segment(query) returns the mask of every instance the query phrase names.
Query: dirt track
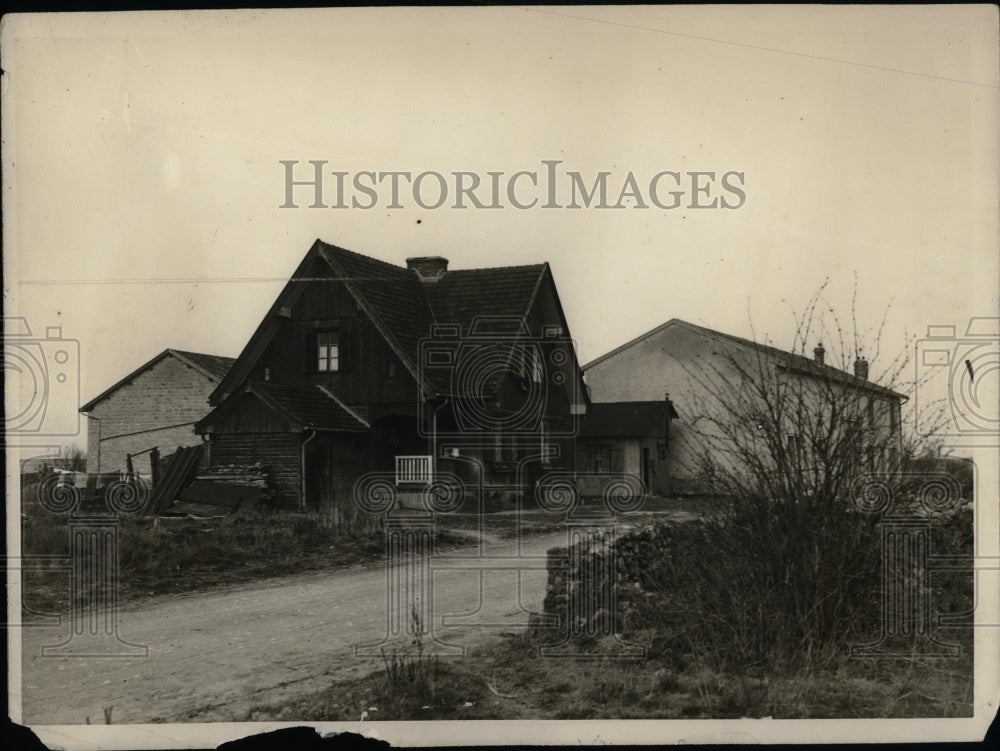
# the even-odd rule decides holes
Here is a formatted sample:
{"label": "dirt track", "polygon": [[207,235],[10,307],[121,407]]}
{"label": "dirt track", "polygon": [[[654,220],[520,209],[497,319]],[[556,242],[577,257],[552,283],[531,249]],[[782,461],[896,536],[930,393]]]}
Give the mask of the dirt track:
{"label": "dirt track", "polygon": [[[119,611],[119,634],[124,640],[149,647],[149,656],[121,658],[41,657],[42,646],[62,643],[69,632],[68,626],[23,629],[23,723],[32,725],[102,723],[110,706],[112,723],[238,721],[255,704],[273,703],[327,686],[333,679],[362,674],[381,666],[381,660],[355,657],[355,646],[379,643],[387,635],[386,570],[384,566],[295,576],[259,582],[231,590],[164,598]],[[495,570],[482,576],[475,570],[436,570],[433,574],[433,634],[451,644],[467,647],[526,624],[529,610],[540,610],[546,584],[545,570]],[[566,532],[524,539],[519,555],[544,557],[547,548],[565,544]],[[491,556],[517,556],[516,541],[487,545],[482,552]],[[475,548],[465,548],[436,558],[436,562],[470,555]],[[466,622],[457,624],[447,615],[467,614]]]}

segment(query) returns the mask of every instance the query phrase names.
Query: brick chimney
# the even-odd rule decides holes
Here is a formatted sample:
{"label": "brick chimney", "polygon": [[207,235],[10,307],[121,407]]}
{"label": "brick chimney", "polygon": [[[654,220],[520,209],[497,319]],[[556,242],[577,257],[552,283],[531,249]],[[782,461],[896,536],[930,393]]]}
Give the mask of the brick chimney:
{"label": "brick chimney", "polygon": [[406,259],[407,268],[416,272],[419,279],[423,282],[435,282],[440,280],[446,273],[448,264],[448,259],[438,256],[430,256],[428,257],[415,257]]}
{"label": "brick chimney", "polygon": [[815,362],[823,366],[825,355],[825,350],[821,342],[813,350]]}
{"label": "brick chimney", "polygon": [[854,365],[854,375],[858,378],[865,380],[868,380],[869,374],[869,364],[866,358],[860,357],[855,360]]}

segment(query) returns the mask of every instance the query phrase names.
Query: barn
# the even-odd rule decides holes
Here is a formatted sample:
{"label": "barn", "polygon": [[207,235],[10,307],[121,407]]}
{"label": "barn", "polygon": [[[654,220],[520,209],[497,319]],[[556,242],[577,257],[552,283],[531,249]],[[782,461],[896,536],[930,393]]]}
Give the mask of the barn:
{"label": "barn", "polygon": [[150,457],[154,449],[164,454],[178,448],[202,443],[193,426],[209,412],[209,396],[225,376],[234,362],[232,358],[168,348],[121,379],[79,408],[87,422],[87,473],[105,473],[125,470],[130,456],[135,470],[142,474],[151,474]]}

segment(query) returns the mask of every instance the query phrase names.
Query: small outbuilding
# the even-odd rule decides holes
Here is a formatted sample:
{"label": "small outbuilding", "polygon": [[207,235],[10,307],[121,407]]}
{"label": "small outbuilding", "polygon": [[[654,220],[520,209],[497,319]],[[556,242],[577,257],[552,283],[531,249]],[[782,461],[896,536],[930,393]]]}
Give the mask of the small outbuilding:
{"label": "small outbuilding", "polygon": [[641,478],[647,493],[657,495],[670,495],[670,475],[667,464],[667,453],[671,421],[678,416],[673,403],[668,399],[653,401],[644,401],[592,403],[590,412],[582,425],[577,446],[577,470],[585,474],[610,475],[621,474]]}

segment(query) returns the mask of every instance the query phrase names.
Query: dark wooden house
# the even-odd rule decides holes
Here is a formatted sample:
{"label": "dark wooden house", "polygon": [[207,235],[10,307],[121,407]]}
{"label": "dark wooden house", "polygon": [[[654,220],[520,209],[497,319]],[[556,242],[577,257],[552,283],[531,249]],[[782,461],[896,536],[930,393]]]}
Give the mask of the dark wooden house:
{"label": "dark wooden house", "polygon": [[571,468],[574,461],[573,441],[589,402],[549,264],[452,271],[441,257],[410,258],[403,268],[316,240],[234,364],[209,399],[215,409],[197,424],[197,430],[210,438],[210,460],[213,465],[260,463],[267,469],[282,507],[311,508],[321,503],[350,504],[355,482],[370,471],[392,476],[398,485],[426,486],[443,473],[460,477],[466,485],[526,491],[538,474],[552,468]]}

